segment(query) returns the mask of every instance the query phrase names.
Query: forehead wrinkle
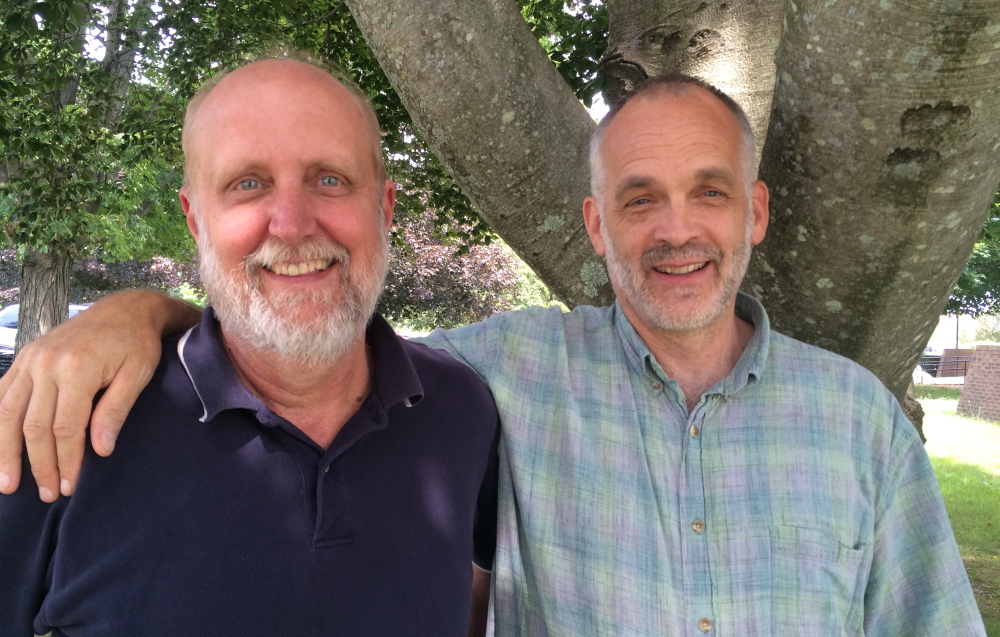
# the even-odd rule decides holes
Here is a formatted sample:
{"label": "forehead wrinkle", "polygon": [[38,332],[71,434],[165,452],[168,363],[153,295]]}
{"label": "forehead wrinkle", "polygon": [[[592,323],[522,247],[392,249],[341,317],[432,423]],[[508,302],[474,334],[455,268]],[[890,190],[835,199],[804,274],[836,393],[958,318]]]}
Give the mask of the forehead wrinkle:
{"label": "forehead wrinkle", "polygon": [[619,141],[619,136],[632,134],[634,142],[652,138],[654,145],[663,139],[680,150],[691,145],[708,144],[730,150],[729,146],[739,147],[739,125],[734,116],[715,98],[702,89],[697,89],[706,95],[701,95],[696,91],[682,95],[642,96],[626,105],[611,123],[606,141]]}
{"label": "forehead wrinkle", "polygon": [[[370,156],[363,147],[347,142],[320,145],[308,142],[292,145],[262,139],[258,136],[245,134],[245,122],[236,124],[231,117],[219,121],[218,130],[227,136],[226,143],[207,146],[200,140],[194,143],[188,158],[198,167],[191,176],[200,175],[215,180],[221,179],[227,182],[244,173],[257,173],[263,176],[274,177],[285,169],[310,172],[328,170],[353,183],[361,179],[370,161]],[[280,123],[274,131],[279,138],[284,138]]]}
{"label": "forehead wrinkle", "polygon": [[[334,111],[343,128],[368,128],[370,135],[364,155],[370,157],[377,177],[384,177],[381,155],[381,136],[376,122],[366,103],[347,86],[325,71],[309,64],[288,60],[266,60],[239,68],[225,76],[204,95],[192,102],[186,115],[182,142],[186,159],[191,160],[199,151],[214,155],[218,149],[197,149],[200,130],[215,128],[226,128],[227,123],[235,123],[233,139],[239,139],[239,120],[257,121],[260,126],[271,128],[271,123],[260,119],[264,113],[274,114],[266,108],[260,111],[253,97],[256,92],[282,85],[300,97],[292,107],[301,111],[314,111],[316,121],[326,121]],[[276,101],[270,93],[258,97],[270,102]],[[277,102],[282,103],[288,96],[277,97]],[[332,101],[336,102],[336,109],[328,108]],[[186,164],[186,177],[192,176]],[[280,118],[273,125],[280,128]]]}
{"label": "forehead wrinkle", "polygon": [[648,188],[654,184],[654,180],[650,177],[644,176],[633,176],[627,178],[621,182],[615,191],[615,198],[619,199],[631,190]]}
{"label": "forehead wrinkle", "polygon": [[695,180],[700,182],[715,181],[719,181],[729,186],[736,185],[736,175],[731,171],[722,167],[711,167],[700,169],[695,173]]}

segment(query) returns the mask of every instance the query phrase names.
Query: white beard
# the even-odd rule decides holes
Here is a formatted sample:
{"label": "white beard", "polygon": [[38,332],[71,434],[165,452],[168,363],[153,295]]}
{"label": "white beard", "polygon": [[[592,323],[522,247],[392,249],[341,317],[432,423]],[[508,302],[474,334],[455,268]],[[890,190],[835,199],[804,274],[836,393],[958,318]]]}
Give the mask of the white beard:
{"label": "white beard", "polygon": [[[207,232],[198,214],[200,267],[199,272],[210,303],[226,332],[258,349],[273,352],[302,365],[313,366],[339,359],[364,335],[367,324],[374,312],[383,286],[388,264],[389,251],[387,239],[383,235],[371,268],[351,267],[351,258],[346,248],[331,240],[309,238],[295,245],[276,239],[270,239],[245,258],[243,265],[227,273],[223,271]],[[335,260],[341,267],[340,290],[301,291],[286,289],[267,296],[262,292],[260,267],[281,262],[303,262],[316,259]],[[314,315],[308,318],[302,315],[310,311]]]}

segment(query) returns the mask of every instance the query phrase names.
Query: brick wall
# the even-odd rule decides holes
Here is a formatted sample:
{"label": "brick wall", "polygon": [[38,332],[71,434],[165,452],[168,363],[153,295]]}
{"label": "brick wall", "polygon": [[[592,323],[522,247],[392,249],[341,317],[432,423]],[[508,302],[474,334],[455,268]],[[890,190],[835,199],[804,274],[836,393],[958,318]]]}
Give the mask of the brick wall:
{"label": "brick wall", "polygon": [[961,394],[957,410],[960,415],[983,418],[1000,422],[1000,345],[979,345],[975,350]]}

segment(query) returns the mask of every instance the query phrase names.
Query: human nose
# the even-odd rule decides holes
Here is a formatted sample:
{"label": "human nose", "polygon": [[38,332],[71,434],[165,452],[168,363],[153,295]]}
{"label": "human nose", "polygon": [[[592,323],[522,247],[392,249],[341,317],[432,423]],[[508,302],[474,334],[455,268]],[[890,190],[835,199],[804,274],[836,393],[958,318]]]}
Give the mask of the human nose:
{"label": "human nose", "polygon": [[302,189],[293,187],[283,187],[276,190],[275,195],[271,202],[270,210],[269,229],[270,234],[291,243],[316,234],[318,226],[314,206],[307,194]]}
{"label": "human nose", "polygon": [[654,218],[655,226],[653,236],[658,241],[679,247],[692,240],[699,238],[700,229],[695,212],[687,202],[681,201],[671,201],[662,207],[658,214]]}

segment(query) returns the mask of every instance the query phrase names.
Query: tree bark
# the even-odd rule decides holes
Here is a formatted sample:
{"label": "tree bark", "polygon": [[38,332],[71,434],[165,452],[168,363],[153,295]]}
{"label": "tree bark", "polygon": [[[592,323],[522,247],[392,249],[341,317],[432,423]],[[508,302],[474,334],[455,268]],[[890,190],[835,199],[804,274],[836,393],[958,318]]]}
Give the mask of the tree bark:
{"label": "tree bark", "polygon": [[140,26],[149,24],[148,16],[152,0],[140,0],[134,3],[131,14],[128,13],[130,0],[117,0],[109,6],[105,53],[102,65],[104,73],[108,76],[110,97],[103,106],[104,110],[102,120],[105,126],[111,126],[122,112],[136,61],[136,52],[143,30]]}
{"label": "tree bark", "polygon": [[[852,358],[873,371],[902,402],[909,376],[967,259],[1000,177],[996,156],[1000,143],[1000,103],[992,95],[1000,52],[993,48],[1000,29],[1000,4],[992,0],[797,0],[788,2],[776,62],[778,78],[760,173],[772,189],[771,228],[755,257],[745,288],[763,300],[777,329]],[[420,130],[488,222],[568,304],[609,302],[607,278],[582,229],[579,206],[587,191],[586,139],[593,126],[532,36],[511,0],[346,0],[369,43]],[[628,63],[647,74],[671,70],[695,72],[729,89],[726,77],[742,78],[751,87],[750,112],[766,81],[768,49],[773,41],[772,3],[679,2],[672,0],[610,0],[612,44],[604,66],[624,88]],[[749,49],[756,60],[733,72],[727,59]]]}
{"label": "tree bark", "polygon": [[767,238],[756,251],[746,285],[767,307],[777,330],[852,358],[875,373],[902,403],[914,367],[967,260],[1000,181],[1000,105],[995,96],[1000,3],[990,0],[939,1],[927,0],[852,3],[823,0],[796,0],[787,6],[784,32],[776,60],[778,74],[769,131],[760,172],[771,188],[771,220]]}
{"label": "tree bark", "polygon": [[581,202],[589,192],[588,139],[595,124],[551,63],[522,17],[514,0],[345,0],[361,30],[428,145],[457,180],[485,220],[528,263],[561,299],[570,304],[606,304],[613,298],[602,260],[593,252],[582,221]]}
{"label": "tree bark", "polygon": [[25,345],[46,332],[66,319],[68,315],[68,294],[72,264],[72,259],[51,249],[46,254],[30,248],[26,250],[21,273],[22,278],[18,324],[18,331],[15,343],[15,354]]}
{"label": "tree bark", "polygon": [[608,104],[617,103],[638,82],[650,76],[671,72],[680,72],[707,80],[734,98],[747,112],[758,141],[758,160],[767,128],[775,74],[773,58],[780,37],[783,0],[721,0],[703,1],[681,0],[614,0],[609,3],[609,43],[600,68],[605,78],[604,97]]}
{"label": "tree bark", "polygon": [[916,396],[914,384],[911,379],[905,392],[901,405],[905,414],[914,425],[922,441],[926,444],[926,439],[923,429],[923,421],[925,413]]}

